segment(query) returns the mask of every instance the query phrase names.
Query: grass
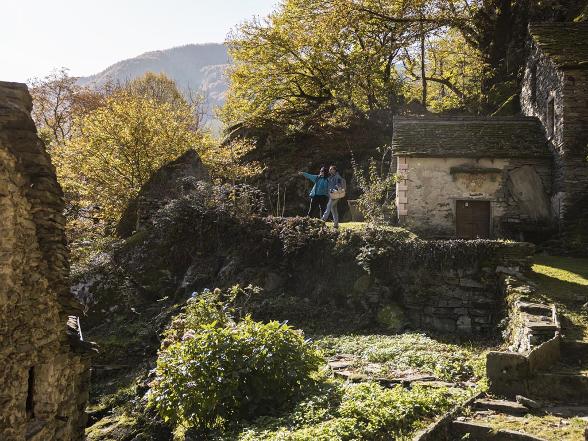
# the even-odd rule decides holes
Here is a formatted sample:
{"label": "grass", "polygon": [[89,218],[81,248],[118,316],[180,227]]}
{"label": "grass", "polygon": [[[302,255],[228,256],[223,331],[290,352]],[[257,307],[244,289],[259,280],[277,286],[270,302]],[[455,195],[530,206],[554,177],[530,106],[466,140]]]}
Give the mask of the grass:
{"label": "grass", "polygon": [[583,306],[588,302],[588,259],[552,256],[537,256],[533,268],[532,280],[538,285],[538,300],[555,303],[562,318],[562,330],[565,338],[588,341],[588,307]]}
{"label": "grass", "polygon": [[[359,231],[365,229],[369,224],[366,222],[346,222],[344,223],[340,223],[339,225],[342,230],[348,230]],[[326,223],[332,226],[332,222],[331,222]]]}
{"label": "grass", "polygon": [[485,360],[485,348],[480,345],[446,343],[418,333],[395,335],[350,335],[322,337],[316,341],[328,357],[338,354],[350,354],[356,356],[358,361],[356,368],[360,371],[369,364],[378,364],[382,367],[379,376],[390,377],[400,377],[403,373],[432,375],[442,380],[454,382],[469,380],[478,380],[484,378]]}
{"label": "grass", "polygon": [[543,415],[539,416],[531,415],[520,417],[501,415],[493,415],[482,418],[476,418],[475,421],[480,423],[489,425],[496,429],[507,429],[521,432],[538,437],[547,441],[583,441],[586,422],[579,418],[571,418],[567,419],[550,415]]}
{"label": "grass", "polygon": [[467,392],[456,389],[428,389],[418,386],[408,389],[398,386],[388,389],[372,382],[357,384],[348,384],[331,378],[318,384],[319,390],[307,394],[305,398],[298,402],[290,413],[279,417],[263,417],[235,432],[233,436],[222,436],[219,440],[235,439],[241,441],[305,441],[385,440],[409,441],[414,433],[427,425],[437,416],[442,414],[467,398]]}

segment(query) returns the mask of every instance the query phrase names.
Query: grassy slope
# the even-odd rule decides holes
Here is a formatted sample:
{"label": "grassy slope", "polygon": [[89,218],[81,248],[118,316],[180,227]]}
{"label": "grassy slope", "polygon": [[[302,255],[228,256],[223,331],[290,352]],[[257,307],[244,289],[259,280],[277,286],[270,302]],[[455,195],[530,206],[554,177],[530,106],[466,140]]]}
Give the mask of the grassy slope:
{"label": "grassy slope", "polygon": [[588,301],[588,259],[548,256],[537,256],[533,269],[533,279],[538,285],[540,298],[548,302],[555,303],[563,318],[562,325],[564,337],[570,339],[588,341],[588,305],[584,306]]}

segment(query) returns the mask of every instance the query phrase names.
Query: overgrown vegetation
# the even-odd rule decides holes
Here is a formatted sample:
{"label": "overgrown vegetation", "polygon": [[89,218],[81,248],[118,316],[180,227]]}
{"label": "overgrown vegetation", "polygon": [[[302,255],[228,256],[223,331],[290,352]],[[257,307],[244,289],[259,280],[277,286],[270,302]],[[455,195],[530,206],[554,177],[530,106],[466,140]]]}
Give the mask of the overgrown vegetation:
{"label": "overgrown vegetation", "polygon": [[305,340],[301,332],[274,321],[265,324],[252,320],[250,315],[235,321],[232,308],[220,301],[220,290],[190,299],[185,310],[173,320],[157,362],[156,378],[151,385],[150,399],[164,419],[176,425],[193,428],[204,433],[212,429],[221,429],[238,421],[277,413],[292,400],[311,379],[311,375],[318,370],[321,363],[321,355],[310,342]]}
{"label": "overgrown vegetation", "polygon": [[357,355],[356,367],[360,372],[365,365],[376,363],[382,365],[377,375],[391,378],[399,374],[409,372],[413,374],[429,374],[445,381],[454,382],[472,380],[479,381],[485,377],[485,359],[484,348],[479,344],[473,347],[466,344],[445,343],[422,334],[407,334],[394,335],[355,335],[329,336],[318,339],[318,344],[329,357],[339,353]]}
{"label": "overgrown vegetation", "polygon": [[385,146],[377,150],[383,155],[378,163],[373,157],[368,160],[367,170],[362,169],[352,157],[353,175],[358,187],[363,192],[358,198],[359,208],[367,221],[374,224],[382,224],[387,221],[392,222],[395,217],[394,188],[397,178],[393,169],[393,154],[390,146]]}
{"label": "overgrown vegetation", "polygon": [[279,418],[270,418],[260,419],[235,434],[233,439],[241,441],[266,440],[311,441],[348,441],[357,440],[374,441],[394,439],[399,440],[409,440],[417,429],[424,427],[431,419],[450,409],[458,402],[465,399],[467,394],[460,390],[434,389],[417,386],[409,390],[399,386],[387,389],[375,383],[345,384],[332,379],[321,385],[321,389],[300,402],[290,414]]}

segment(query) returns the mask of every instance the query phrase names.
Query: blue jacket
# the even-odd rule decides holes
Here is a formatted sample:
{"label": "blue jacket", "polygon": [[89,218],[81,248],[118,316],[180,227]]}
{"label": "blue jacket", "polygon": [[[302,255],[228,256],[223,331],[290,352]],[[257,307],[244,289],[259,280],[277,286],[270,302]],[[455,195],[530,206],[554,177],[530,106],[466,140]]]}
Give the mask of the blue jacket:
{"label": "blue jacket", "polygon": [[303,175],[315,184],[310,192],[310,197],[319,196],[329,196],[329,180],[325,177],[321,177],[318,175],[314,175],[304,172],[303,171]]}

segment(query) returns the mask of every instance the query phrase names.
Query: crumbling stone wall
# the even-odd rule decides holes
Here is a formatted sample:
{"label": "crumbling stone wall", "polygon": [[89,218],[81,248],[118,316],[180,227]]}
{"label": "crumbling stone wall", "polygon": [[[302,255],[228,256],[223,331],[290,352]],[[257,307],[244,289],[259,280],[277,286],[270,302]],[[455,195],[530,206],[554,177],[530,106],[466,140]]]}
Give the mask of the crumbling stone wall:
{"label": "crumbling stone wall", "polygon": [[548,228],[551,222],[551,210],[549,204],[549,197],[551,193],[552,171],[550,159],[482,158],[454,158],[398,157],[398,174],[403,178],[397,185],[397,200],[401,222],[413,231],[425,236],[440,237],[454,237],[456,233],[456,200],[477,200],[490,201],[491,209],[491,221],[490,225],[492,237],[513,237],[520,240],[520,233],[542,228]]}
{"label": "crumbling stone wall", "polygon": [[[564,228],[567,221],[566,212],[571,212],[574,206],[588,189],[588,163],[586,162],[588,138],[588,68],[560,68],[534,44],[529,42],[529,52],[521,92],[521,107],[524,114],[537,117],[544,127],[554,158],[554,178],[552,203],[554,212]],[[550,134],[548,116],[549,101],[553,101],[554,115],[554,131]]]}
{"label": "crumbling stone wall", "polygon": [[70,441],[82,439],[85,425],[85,406],[88,398],[89,360],[76,327],[67,329],[68,316],[77,312],[77,304],[68,291],[68,255],[65,241],[62,194],[48,155],[37,135],[30,113],[32,102],[25,85],[13,83],[0,82],[0,367],[0,440],[5,441],[36,440],[41,441]]}

